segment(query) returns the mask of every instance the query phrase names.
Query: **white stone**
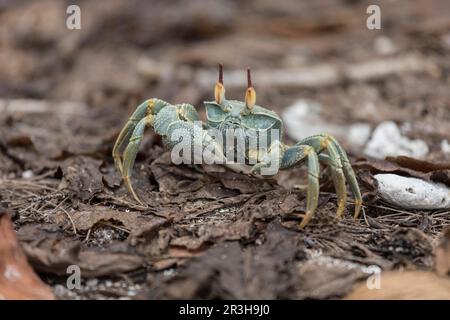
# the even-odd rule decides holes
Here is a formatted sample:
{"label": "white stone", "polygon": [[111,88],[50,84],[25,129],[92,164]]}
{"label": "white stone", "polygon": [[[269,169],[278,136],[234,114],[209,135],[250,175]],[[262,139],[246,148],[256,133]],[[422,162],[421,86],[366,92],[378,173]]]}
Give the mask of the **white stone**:
{"label": "white stone", "polygon": [[428,210],[437,209],[446,209],[450,208],[450,188],[443,184],[439,183],[428,182],[417,178],[405,177],[393,174],[378,174],[373,177],[378,181],[379,193],[382,199],[397,206],[408,209],[424,209]]}
{"label": "white stone", "polygon": [[447,140],[443,140],[441,143],[441,148],[442,152],[446,154],[450,154],[450,144]]}
{"label": "white stone", "polygon": [[347,139],[352,145],[357,146],[362,146],[366,143],[369,138],[371,133],[371,129],[369,125],[367,124],[357,123],[350,126],[349,127],[348,133],[347,135]]}
{"label": "white stone", "polygon": [[374,47],[378,54],[379,53],[385,55],[396,53],[397,49],[395,45],[390,38],[389,38],[385,36],[380,36],[375,39],[374,43]]}
{"label": "white stone", "polygon": [[387,121],[379,124],[374,131],[370,140],[367,144],[364,152],[365,154],[376,158],[383,159],[387,156],[407,156],[415,158],[422,158],[428,153],[429,149],[427,145],[424,141],[418,139],[416,140],[412,140],[402,135],[399,128],[395,122]]}
{"label": "white stone", "polygon": [[34,175],[33,171],[31,170],[25,170],[22,174],[22,178],[27,179],[29,179],[33,177]]}

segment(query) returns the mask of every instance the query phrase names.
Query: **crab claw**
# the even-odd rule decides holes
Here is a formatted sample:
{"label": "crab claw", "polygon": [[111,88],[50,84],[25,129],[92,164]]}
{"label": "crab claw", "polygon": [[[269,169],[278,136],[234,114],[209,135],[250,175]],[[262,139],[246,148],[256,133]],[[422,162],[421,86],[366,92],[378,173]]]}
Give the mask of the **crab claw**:
{"label": "crab claw", "polygon": [[256,102],[256,92],[252,85],[251,76],[251,72],[249,67],[247,70],[247,79],[248,85],[245,96],[245,100],[246,108],[249,110],[251,110],[255,104]]}
{"label": "crab claw", "polygon": [[261,172],[262,167],[263,167],[266,165],[262,163],[258,163],[254,165],[251,170],[251,174],[260,174]]}
{"label": "crab claw", "polygon": [[251,174],[258,175],[268,176],[272,176],[276,174],[277,170],[273,171],[272,165],[272,162],[259,162],[253,166],[251,170]]}
{"label": "crab claw", "polygon": [[221,64],[219,64],[219,78],[215,85],[214,93],[215,101],[217,104],[221,104],[224,102],[225,98],[225,88],[223,84],[223,65]]}

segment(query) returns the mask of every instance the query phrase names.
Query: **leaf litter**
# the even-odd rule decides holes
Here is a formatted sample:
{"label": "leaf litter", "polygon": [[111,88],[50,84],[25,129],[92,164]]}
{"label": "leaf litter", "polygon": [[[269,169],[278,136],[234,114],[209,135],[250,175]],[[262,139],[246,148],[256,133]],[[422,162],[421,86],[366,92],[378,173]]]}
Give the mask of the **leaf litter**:
{"label": "leaf litter", "polygon": [[[193,298],[266,299],[343,298],[360,282],[365,285],[367,266],[378,266],[388,275],[402,271],[447,274],[446,242],[439,237],[450,220],[449,211],[404,210],[383,202],[378,195],[375,173],[391,173],[450,185],[449,157],[441,149],[442,140],[449,138],[448,65],[445,54],[449,49],[440,39],[449,29],[433,27],[433,15],[445,12],[437,2],[430,5],[431,15],[421,11],[413,28],[402,23],[393,25],[392,40],[396,45],[388,63],[383,63],[384,55],[371,50],[375,35],[360,35],[359,7],[355,4],[326,4],[330,11],[320,14],[310,5],[289,1],[275,9],[270,1],[246,4],[244,12],[252,12],[245,18],[234,1],[212,2],[214,17],[197,18],[205,0],[197,0],[189,10],[158,26],[151,24],[152,13],[145,1],[116,1],[105,13],[92,3],[87,11],[95,16],[79,38],[52,30],[58,23],[56,1],[50,0],[37,4],[26,4],[5,10],[5,34],[16,35],[5,40],[5,50],[0,61],[17,57],[15,70],[8,62],[0,72],[0,90],[7,98],[0,105],[0,204],[8,209],[22,249],[32,267],[59,299],[98,299]],[[241,94],[239,80],[233,81],[234,69],[240,69],[235,50],[244,46],[249,55],[242,61],[261,71],[262,86],[258,90],[262,105],[272,105],[277,112],[301,98],[319,102],[324,123],[344,124],[366,122],[373,130],[380,121],[409,122],[408,138],[423,139],[431,150],[421,161],[403,156],[381,160],[365,156],[347,141],[341,141],[349,153],[362,189],[365,207],[360,220],[353,221],[351,200],[341,221],[336,218],[336,196],[330,181],[322,180],[319,207],[311,223],[302,231],[298,228],[305,206],[305,168],[282,172],[273,179],[254,178],[229,172],[223,168],[171,164],[170,155],[161,145],[160,139],[150,132],[145,136],[131,179],[144,206],[136,204],[126,191],[109,155],[120,128],[136,104],[145,98],[143,92],[175,102],[188,102],[198,105],[211,94],[204,85],[218,60],[230,67],[230,95]],[[81,268],[82,289],[69,290],[65,287],[67,266],[76,264]],[[27,15],[49,11],[48,24],[36,23],[22,30],[15,20],[32,21]],[[405,14],[404,4],[389,11],[392,21]],[[124,33],[107,28],[116,17],[125,26]],[[331,57],[343,62],[347,74],[339,74],[340,65],[321,62]],[[48,58],[39,59],[25,46],[31,42],[39,45],[37,51]],[[274,70],[281,76],[273,83],[264,75]],[[292,70],[304,70],[306,78],[291,78]],[[255,8],[267,10],[273,14],[260,19]],[[157,0],[159,9],[173,12],[173,7]],[[279,46],[292,53],[305,52],[297,62],[295,54],[280,53]],[[111,55],[111,43],[124,48]],[[316,21],[327,21],[328,29],[322,30]],[[184,34],[176,32],[180,26],[176,21],[183,21]],[[261,35],[261,21],[269,27]],[[298,15],[309,17],[299,24]],[[412,56],[416,66],[406,63]],[[410,37],[412,31],[423,36]],[[83,101],[77,105],[66,100]],[[384,71],[376,72],[381,63]],[[392,61],[400,66],[392,69]]]}

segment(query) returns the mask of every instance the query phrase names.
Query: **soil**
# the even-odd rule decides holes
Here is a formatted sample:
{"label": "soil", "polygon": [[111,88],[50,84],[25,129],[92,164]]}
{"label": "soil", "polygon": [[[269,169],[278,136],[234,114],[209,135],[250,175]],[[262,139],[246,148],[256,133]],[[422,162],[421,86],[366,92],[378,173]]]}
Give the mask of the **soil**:
{"label": "soil", "polygon": [[[82,30],[65,29],[66,7],[75,1],[0,1],[0,204],[9,211],[19,240],[31,266],[59,299],[303,299],[308,298],[331,299],[344,297],[360,281],[368,278],[367,267],[375,265],[384,270],[434,270],[434,248],[444,227],[450,223],[450,210],[416,211],[393,207],[379,199],[372,174],[384,172],[413,176],[450,185],[450,155],[442,150],[442,141],[450,137],[450,2],[446,0],[420,1],[378,1],[382,11],[382,30],[366,29],[366,8],[372,1],[324,0],[317,1],[223,0],[164,1],[114,0],[105,5],[97,1],[78,1],[82,15]],[[258,93],[258,104],[282,113],[283,109],[302,97],[322,104],[321,117],[333,124],[367,123],[373,128],[379,123],[389,119],[407,127],[406,136],[426,140],[431,152],[421,161],[404,157],[376,160],[365,156],[362,149],[342,140],[354,166],[364,197],[364,211],[360,220],[352,220],[353,205],[349,202],[343,219],[336,219],[336,196],[331,183],[322,181],[318,212],[304,230],[298,229],[305,207],[305,190],[291,187],[305,184],[306,167],[280,173],[271,180],[198,166],[173,165],[159,137],[149,130],[142,144],[133,172],[133,186],[146,206],[138,205],[127,192],[110,155],[117,135],[138,103],[153,96],[175,103],[187,102],[196,106],[204,120],[203,100],[212,100],[218,62],[225,64],[225,83],[228,97],[244,99],[246,66],[254,70],[253,82]],[[82,277],[82,289],[67,290],[67,266],[79,265]],[[294,72],[306,78],[288,77]]]}

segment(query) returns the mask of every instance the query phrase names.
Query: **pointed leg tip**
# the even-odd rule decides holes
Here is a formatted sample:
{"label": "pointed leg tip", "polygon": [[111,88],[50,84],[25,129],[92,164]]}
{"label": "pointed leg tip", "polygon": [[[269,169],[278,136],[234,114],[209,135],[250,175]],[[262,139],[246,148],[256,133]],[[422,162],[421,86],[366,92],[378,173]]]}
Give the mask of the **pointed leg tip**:
{"label": "pointed leg tip", "polygon": [[135,190],[132,190],[132,194],[134,199],[142,206],[144,207],[146,206],[140,199],[134,191]]}
{"label": "pointed leg tip", "polygon": [[130,179],[130,178],[126,176],[124,177],[123,178],[124,182],[127,189],[132,195],[135,200],[142,206],[146,206],[144,204],[139,198],[135,192],[131,184]]}
{"label": "pointed leg tip", "polygon": [[303,218],[303,219],[299,225],[299,229],[303,230],[305,227],[310,221],[312,217],[313,213],[314,212],[306,212]]}
{"label": "pointed leg tip", "polygon": [[362,208],[362,202],[360,201],[355,201],[355,209],[354,216],[354,220],[358,219]]}
{"label": "pointed leg tip", "polygon": [[134,195],[134,199],[143,207],[147,207],[148,206],[144,204],[137,196],[138,195]]}
{"label": "pointed leg tip", "polygon": [[337,214],[336,212],[338,219],[342,218],[345,212],[346,200],[344,199],[345,200],[340,200],[338,203]]}
{"label": "pointed leg tip", "polygon": [[337,213],[337,217],[340,219],[342,218],[345,212],[345,206],[339,206],[336,215]]}
{"label": "pointed leg tip", "polygon": [[121,175],[123,172],[123,167],[122,162],[120,157],[114,157],[114,162],[117,169],[120,173]]}

